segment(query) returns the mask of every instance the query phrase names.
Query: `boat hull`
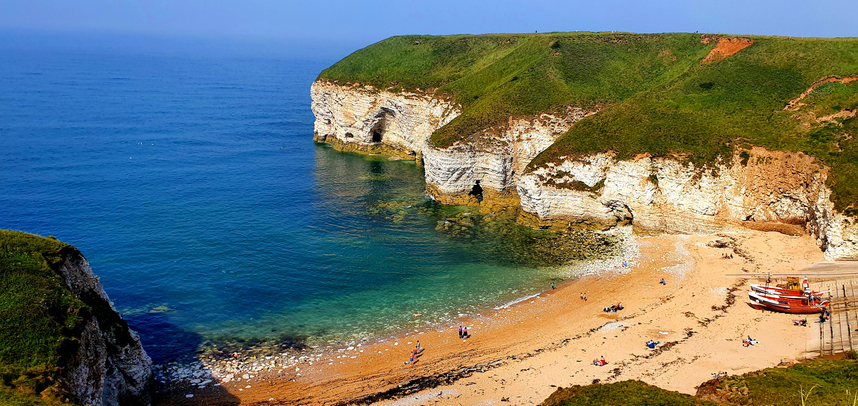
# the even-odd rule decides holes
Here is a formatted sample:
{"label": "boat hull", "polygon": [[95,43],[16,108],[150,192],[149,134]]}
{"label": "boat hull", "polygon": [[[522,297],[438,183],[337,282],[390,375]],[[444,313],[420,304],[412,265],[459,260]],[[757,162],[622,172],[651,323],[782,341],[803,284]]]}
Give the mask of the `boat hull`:
{"label": "boat hull", "polygon": [[793,314],[811,314],[823,312],[829,303],[826,300],[821,302],[813,301],[808,302],[806,299],[788,299],[781,297],[761,294],[757,292],[748,292],[751,306],[757,309],[765,310],[769,310]]}

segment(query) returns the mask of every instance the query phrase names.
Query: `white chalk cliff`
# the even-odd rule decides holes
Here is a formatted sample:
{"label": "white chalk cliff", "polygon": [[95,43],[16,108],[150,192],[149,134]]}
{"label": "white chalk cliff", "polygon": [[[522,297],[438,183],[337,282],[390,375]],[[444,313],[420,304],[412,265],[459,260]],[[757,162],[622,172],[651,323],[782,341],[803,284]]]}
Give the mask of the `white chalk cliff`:
{"label": "white chalk cliff", "polygon": [[151,404],[150,392],[152,377],[152,361],[143,348],[136,332],[130,329],[113,306],[98,279],[83,256],[74,249],[66,249],[63,254],[63,260],[59,272],[71,292],[89,306],[92,310],[86,321],[76,353],[66,361],[67,367],[60,378],[59,385],[65,393],[70,394],[77,404],[97,406],[145,405]]}
{"label": "white chalk cliff", "polygon": [[827,259],[858,257],[858,225],[854,220],[835,211],[825,182],[828,171],[813,158],[799,153],[787,153],[755,148],[704,170],[671,158],[640,157],[619,162],[610,154],[597,154],[546,165],[527,173],[527,165],[576,122],[594,112],[571,108],[560,114],[543,114],[536,117],[511,119],[502,129],[489,129],[491,136],[474,137],[475,141],[455,144],[441,149],[432,147],[428,141],[432,133],[461,114],[461,107],[446,99],[429,94],[387,92],[357,85],[342,86],[321,80],[313,84],[311,92],[317,140],[338,144],[345,149],[371,152],[385,149],[406,158],[423,159],[428,193],[441,202],[453,204],[477,202],[468,195],[478,180],[486,200],[520,204],[523,212],[536,222],[554,225],[587,222],[610,226],[621,223],[656,231],[688,233],[708,232],[741,227],[759,228],[763,224],[782,222],[801,227],[815,236]]}
{"label": "white chalk cliff", "polygon": [[342,86],[322,81],[317,81],[311,86],[312,110],[315,116],[314,131],[317,140],[341,145],[353,150],[372,152],[378,150],[416,159],[424,149],[431,134],[460,114],[461,110],[458,105],[429,94],[407,93],[394,93],[361,86]]}

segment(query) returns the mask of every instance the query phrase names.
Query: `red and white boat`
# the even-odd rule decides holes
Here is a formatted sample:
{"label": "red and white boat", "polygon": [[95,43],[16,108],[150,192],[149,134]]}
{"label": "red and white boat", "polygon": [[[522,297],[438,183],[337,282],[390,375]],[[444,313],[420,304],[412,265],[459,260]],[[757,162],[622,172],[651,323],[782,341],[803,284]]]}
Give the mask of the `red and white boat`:
{"label": "red and white boat", "polygon": [[757,309],[763,309],[795,314],[806,314],[819,313],[824,311],[828,304],[827,300],[809,299],[805,297],[800,299],[786,298],[781,296],[764,294],[759,292],[749,291],[750,305]]}
{"label": "red and white boat", "polygon": [[[758,284],[750,284],[752,290],[766,295],[797,299],[807,299],[807,292],[802,291]],[[821,292],[811,291],[810,293],[816,300],[821,299],[821,295],[827,292]]]}

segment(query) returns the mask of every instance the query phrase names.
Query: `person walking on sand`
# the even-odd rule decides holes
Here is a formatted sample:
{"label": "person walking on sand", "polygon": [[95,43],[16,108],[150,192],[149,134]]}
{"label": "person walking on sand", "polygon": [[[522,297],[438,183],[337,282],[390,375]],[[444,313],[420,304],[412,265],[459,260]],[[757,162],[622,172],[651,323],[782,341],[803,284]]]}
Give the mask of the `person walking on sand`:
{"label": "person walking on sand", "polygon": [[463,330],[462,326],[459,326],[459,331],[458,329],[459,337],[461,340],[463,337]]}

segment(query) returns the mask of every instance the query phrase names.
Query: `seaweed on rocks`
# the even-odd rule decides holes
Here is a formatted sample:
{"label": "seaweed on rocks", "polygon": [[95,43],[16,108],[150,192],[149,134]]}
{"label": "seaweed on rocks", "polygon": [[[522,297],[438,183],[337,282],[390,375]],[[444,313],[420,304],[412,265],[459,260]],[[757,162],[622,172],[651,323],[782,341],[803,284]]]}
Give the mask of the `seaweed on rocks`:
{"label": "seaweed on rocks", "polygon": [[486,214],[467,212],[463,212],[442,217],[437,222],[436,231],[444,237],[461,242],[480,245],[487,249],[478,250],[486,253],[483,259],[488,262],[502,262],[534,267],[563,265],[576,261],[602,259],[619,254],[618,245],[619,238],[613,234],[583,229],[570,228],[564,231],[536,230],[516,223],[517,213]]}

